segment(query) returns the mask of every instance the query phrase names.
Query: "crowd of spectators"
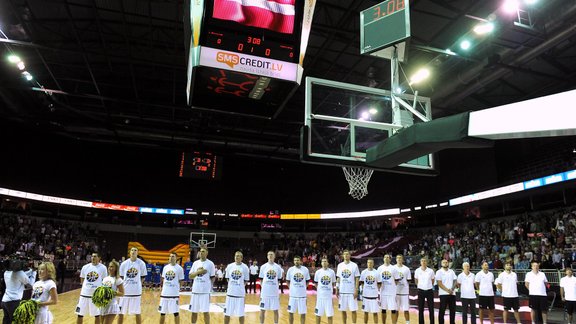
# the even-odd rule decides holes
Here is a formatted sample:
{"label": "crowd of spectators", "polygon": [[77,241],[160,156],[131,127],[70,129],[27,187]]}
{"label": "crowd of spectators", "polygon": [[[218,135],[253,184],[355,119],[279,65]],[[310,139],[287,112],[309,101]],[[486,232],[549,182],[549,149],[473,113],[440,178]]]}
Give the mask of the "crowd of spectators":
{"label": "crowd of spectators", "polygon": [[2,211],[0,215],[0,225],[2,232],[0,239],[0,256],[6,256],[17,255],[21,257],[36,260],[54,261],[64,260],[81,263],[88,262],[92,252],[97,252],[105,249],[105,241],[97,242],[98,232],[86,225],[64,221],[26,216]]}

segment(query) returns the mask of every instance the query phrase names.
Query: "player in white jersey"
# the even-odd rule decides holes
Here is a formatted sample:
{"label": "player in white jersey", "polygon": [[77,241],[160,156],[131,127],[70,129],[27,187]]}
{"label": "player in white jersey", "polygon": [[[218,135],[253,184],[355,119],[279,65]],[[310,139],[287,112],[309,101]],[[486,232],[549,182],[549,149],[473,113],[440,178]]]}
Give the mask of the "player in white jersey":
{"label": "player in white jersey", "polygon": [[138,248],[132,247],[130,250],[130,258],[124,261],[120,266],[120,276],[122,277],[125,294],[120,299],[120,313],[118,317],[118,323],[123,324],[124,315],[135,315],[136,323],[141,324],[141,306],[142,284],[147,274],[146,264],[142,260],[138,258]]}
{"label": "player in white jersey", "polygon": [[245,288],[250,276],[248,266],[242,262],[243,258],[242,252],[236,250],[234,257],[235,262],[228,265],[225,270],[225,277],[228,281],[226,301],[224,311],[224,323],[227,324],[230,322],[230,316],[235,316],[239,317],[239,324],[244,324],[244,316],[245,298],[246,292]]}
{"label": "player in white jersey", "polygon": [[49,305],[53,305],[58,303],[57,287],[55,282],[56,278],[56,271],[52,262],[43,262],[38,268],[38,274],[39,280],[34,283],[32,291],[31,300],[38,302],[39,309],[36,315],[35,324],[53,324],[53,317],[48,308]]}
{"label": "player in white jersey", "polygon": [[437,270],[435,277],[439,290],[440,308],[439,306],[438,320],[439,324],[444,324],[444,315],[447,306],[449,309],[450,324],[455,324],[456,302],[455,290],[457,281],[457,277],[454,271],[448,268],[449,263],[447,259],[443,259],[441,262],[441,269]]}
{"label": "player in white jersey", "polygon": [[396,282],[397,286],[397,292],[396,301],[398,309],[399,315],[402,310],[404,313],[404,317],[407,324],[409,324],[410,317],[409,310],[410,306],[409,301],[409,283],[412,279],[411,271],[408,267],[404,265],[404,257],[400,254],[396,256],[396,266],[400,279],[400,280]]}
{"label": "player in white jersey", "polygon": [[300,313],[300,320],[301,324],[305,324],[305,318],[307,311],[307,284],[310,279],[310,275],[308,269],[302,265],[301,256],[294,256],[293,261],[295,265],[289,268],[286,274],[286,280],[288,281],[289,289],[289,301],[288,305],[289,319],[289,323],[293,324],[294,320],[294,313]]}
{"label": "player in white jersey", "polygon": [[349,250],[344,250],[342,255],[344,260],[338,265],[336,274],[337,278],[337,283],[336,292],[339,298],[339,309],[342,313],[343,323],[346,324],[347,320],[347,311],[350,310],[352,314],[352,323],[356,323],[357,314],[356,312],[358,308],[357,299],[359,284],[359,280],[360,274],[359,269],[356,263],[350,261],[351,256]]}
{"label": "player in white jersey", "polygon": [[361,273],[359,281],[362,288],[362,308],[364,315],[364,323],[368,323],[369,312],[373,314],[374,323],[378,323],[378,313],[380,312],[380,308],[378,302],[378,297],[380,289],[381,277],[376,269],[374,269],[374,261],[371,257],[367,261],[367,269],[364,269]]}
{"label": "player in white jersey", "polygon": [[166,314],[174,314],[174,318],[175,324],[179,324],[179,295],[181,283],[185,279],[183,267],[176,263],[177,255],[175,252],[171,252],[169,256],[169,263],[164,266],[161,274],[162,284],[161,283],[162,288],[158,310],[160,314],[160,324],[164,324],[165,320]]}
{"label": "player in white jersey", "polygon": [[214,263],[211,260],[207,259],[208,254],[208,250],[206,247],[202,247],[199,252],[199,259],[194,262],[189,274],[190,279],[194,280],[192,286],[192,291],[189,308],[191,315],[191,323],[196,324],[198,313],[203,313],[204,319],[204,323],[209,324],[210,320],[209,306],[210,304],[210,293],[211,293],[216,271]]}
{"label": "player in white jersey", "polygon": [[275,252],[270,250],[267,254],[268,262],[261,266],[259,276],[261,280],[260,317],[260,323],[263,324],[265,321],[265,314],[266,310],[272,310],[274,313],[274,323],[277,324],[279,319],[279,315],[278,311],[280,302],[279,301],[279,282],[283,276],[283,269],[279,265],[275,263]]}
{"label": "player in white jersey", "polygon": [[525,275],[525,285],[529,292],[529,305],[531,310],[532,323],[547,323],[547,318],[548,306],[546,286],[548,282],[544,273],[539,270],[539,263],[536,261],[532,261],[531,266],[532,270]]}
{"label": "player in white jersey", "polygon": [[397,312],[398,308],[396,303],[397,283],[400,279],[400,275],[397,267],[391,264],[391,254],[386,254],[383,259],[384,264],[379,267],[377,271],[381,280],[380,299],[383,321],[385,324],[387,316],[387,312],[390,311],[393,324],[397,322],[398,314]]}
{"label": "player in white jersey", "polygon": [[321,262],[322,268],[317,270],[314,275],[314,282],[316,283],[317,297],[315,309],[316,320],[316,324],[320,324],[321,318],[322,316],[326,315],[329,324],[332,324],[332,319],[334,315],[334,309],[332,301],[334,288],[336,287],[336,276],[334,271],[328,267],[329,265],[327,257],[322,257]]}
{"label": "player in white jersey", "polygon": [[93,294],[96,289],[101,286],[103,280],[107,275],[107,270],[105,266],[100,263],[100,258],[98,253],[92,253],[92,262],[83,266],[80,275],[82,287],[78,304],[77,305],[75,313],[78,315],[77,319],[77,323],[83,323],[83,317],[88,314],[95,317],[95,323],[100,324],[100,310],[93,304],[92,299]]}
{"label": "player in white jersey", "polygon": [[488,309],[490,322],[492,324],[494,324],[494,312],[495,306],[493,285],[495,280],[494,279],[493,273],[489,272],[489,267],[487,262],[482,262],[482,270],[475,275],[475,279],[476,289],[479,290],[479,317],[480,323],[483,323],[483,315],[484,309]]}
{"label": "player in white jersey", "polygon": [[108,276],[103,279],[102,285],[111,288],[116,294],[115,296],[106,307],[102,309],[103,320],[105,324],[112,324],[116,315],[120,314],[120,309],[117,298],[124,295],[123,281],[120,277],[119,272],[119,268],[120,266],[118,262],[112,259],[108,266]]}
{"label": "player in white jersey", "polygon": [[520,319],[519,308],[519,296],[517,288],[518,281],[516,273],[512,271],[512,262],[508,261],[505,265],[505,271],[499,274],[499,275],[495,282],[498,290],[502,293],[504,307],[503,316],[504,323],[507,323],[508,313],[513,308],[515,318],[517,323],[521,323]]}
{"label": "player in white jersey", "polygon": [[568,323],[573,323],[573,313],[576,306],[576,277],[573,276],[573,272],[570,267],[566,267],[565,272],[566,276],[560,279],[560,288],[561,298],[565,305],[566,312],[568,315]]}

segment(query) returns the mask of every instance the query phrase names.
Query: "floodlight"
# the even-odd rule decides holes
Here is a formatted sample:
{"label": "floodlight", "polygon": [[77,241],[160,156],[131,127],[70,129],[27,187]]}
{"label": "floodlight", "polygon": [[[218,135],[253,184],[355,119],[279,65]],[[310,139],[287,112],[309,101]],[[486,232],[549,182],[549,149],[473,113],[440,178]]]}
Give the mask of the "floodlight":
{"label": "floodlight", "polygon": [[20,57],[16,55],[9,55],[7,58],[10,63],[17,64],[22,61],[21,60]]}

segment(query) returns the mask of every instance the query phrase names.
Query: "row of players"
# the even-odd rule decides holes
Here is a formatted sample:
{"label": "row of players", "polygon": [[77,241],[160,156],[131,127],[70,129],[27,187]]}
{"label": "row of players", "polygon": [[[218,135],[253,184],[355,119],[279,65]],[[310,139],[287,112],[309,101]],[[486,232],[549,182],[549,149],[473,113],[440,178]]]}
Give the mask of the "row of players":
{"label": "row of players", "polygon": [[[317,324],[322,316],[326,316],[331,324],[334,313],[332,298],[335,290],[343,323],[347,323],[347,312],[351,311],[352,323],[356,323],[357,295],[361,287],[364,322],[368,322],[369,314],[373,314],[374,322],[378,322],[378,313],[382,312],[384,324],[389,313],[394,324],[397,320],[399,311],[404,311],[405,322],[409,324],[409,283],[412,278],[410,269],[404,265],[401,254],[396,257],[397,265],[391,265],[391,255],[384,255],[384,265],[375,270],[373,259],[367,261],[368,268],[360,273],[358,266],[350,260],[350,252],[343,251],[343,261],[337,267],[336,273],[330,269],[327,258],[322,258],[322,267],[313,274],[317,292],[315,310]],[[450,310],[450,322],[454,324],[455,314],[456,288],[460,289],[460,296],[463,306],[463,322],[467,323],[469,308],[472,323],[476,322],[475,313],[476,295],[479,294],[480,322],[483,322],[483,311],[488,310],[490,321],[494,323],[494,283],[502,293],[505,308],[504,319],[506,323],[508,311],[513,310],[515,319],[519,323],[519,299],[517,289],[518,280],[510,262],[506,264],[505,269],[496,280],[488,268],[488,263],[483,263],[482,270],[476,274],[471,273],[469,264],[464,264],[462,273],[456,276],[453,270],[448,268],[448,260],[442,260],[442,268],[435,272],[427,266],[427,259],[421,259],[421,266],[413,272],[418,291],[419,322],[424,324],[424,304],[429,307],[430,323],[434,323],[433,287],[436,283],[439,289],[440,305],[438,321],[443,324],[446,307]],[[140,311],[142,283],[147,271],[144,262],[137,258],[138,250],[132,247],[129,258],[119,266],[117,262],[111,262],[108,268],[110,276],[95,253],[91,263],[83,267],[80,275],[83,280],[81,295],[76,311],[79,324],[87,313],[96,317],[96,323],[100,323],[99,316],[103,317],[105,323],[111,323],[117,314],[119,323],[123,323],[123,315],[136,315],[136,323],[141,323]],[[261,280],[260,309],[260,322],[264,324],[266,311],[274,311],[274,323],[278,323],[280,307],[278,285],[280,280],[285,277],[290,288],[288,306],[289,322],[293,323],[295,314],[300,314],[300,322],[304,324],[307,308],[307,283],[310,279],[309,270],[303,266],[299,257],[294,257],[294,264],[285,275],[282,267],[275,263],[275,253],[271,250],[267,254],[268,262],[260,267],[259,276]],[[209,302],[216,271],[214,264],[207,257],[209,251],[203,247],[187,275],[193,280],[191,299],[188,309],[191,313],[191,322],[195,324],[199,313],[204,317],[204,323],[210,323]],[[226,301],[224,311],[225,323],[229,323],[231,316],[239,317],[239,322],[244,324],[245,286],[250,278],[249,268],[242,262],[243,256],[238,250],[234,257],[235,261],[226,267],[225,276],[228,281]],[[179,324],[179,301],[180,283],[185,278],[184,270],[176,262],[177,254],[171,254],[169,262],[162,271],[162,290],[158,310],[160,314],[160,323],[164,323],[166,314],[173,314]],[[533,262],[532,271],[526,274],[525,283],[529,291],[533,322],[546,323],[546,277],[539,269],[539,263]],[[566,276],[561,281],[561,297],[566,301],[570,323],[576,300],[576,278],[572,276],[572,269],[566,269]],[[119,300],[115,300],[105,310],[98,309],[91,303],[91,293],[101,285],[107,285],[118,292]]]}

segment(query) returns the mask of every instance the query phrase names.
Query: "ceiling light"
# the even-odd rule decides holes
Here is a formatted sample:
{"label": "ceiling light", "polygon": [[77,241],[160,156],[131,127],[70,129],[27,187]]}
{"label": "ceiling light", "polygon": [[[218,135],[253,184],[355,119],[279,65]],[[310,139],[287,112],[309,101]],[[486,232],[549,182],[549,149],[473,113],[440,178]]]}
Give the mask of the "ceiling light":
{"label": "ceiling light", "polygon": [[513,14],[518,12],[519,7],[520,5],[519,0],[504,0],[504,5],[503,3],[502,9],[507,13]]}
{"label": "ceiling light", "polygon": [[460,44],[460,48],[464,50],[468,50],[471,46],[471,42],[467,40],[463,40]]}
{"label": "ceiling light", "polygon": [[494,29],[494,24],[489,22],[490,23],[485,23],[477,25],[473,30],[476,34],[481,35],[483,35],[492,32]]}
{"label": "ceiling light", "polygon": [[370,117],[370,113],[367,111],[365,111],[361,113],[361,118],[362,120],[366,120]]}
{"label": "ceiling light", "polygon": [[419,70],[410,78],[410,84],[415,84],[420,82],[426,79],[430,76],[430,72],[427,68],[423,68]]}
{"label": "ceiling light", "polygon": [[22,74],[25,78],[28,82],[29,81],[33,80],[33,77],[29,72],[25,71],[23,72],[22,73]]}
{"label": "ceiling light", "polygon": [[378,112],[379,111],[375,108],[370,108],[369,111],[370,114],[373,115],[377,114]]}
{"label": "ceiling light", "polygon": [[17,65],[18,69],[22,71],[25,70],[25,65],[23,61],[21,61],[17,63]]}
{"label": "ceiling light", "polygon": [[21,60],[19,56],[15,55],[9,55],[7,58],[10,63],[16,64],[20,62],[21,62]]}

